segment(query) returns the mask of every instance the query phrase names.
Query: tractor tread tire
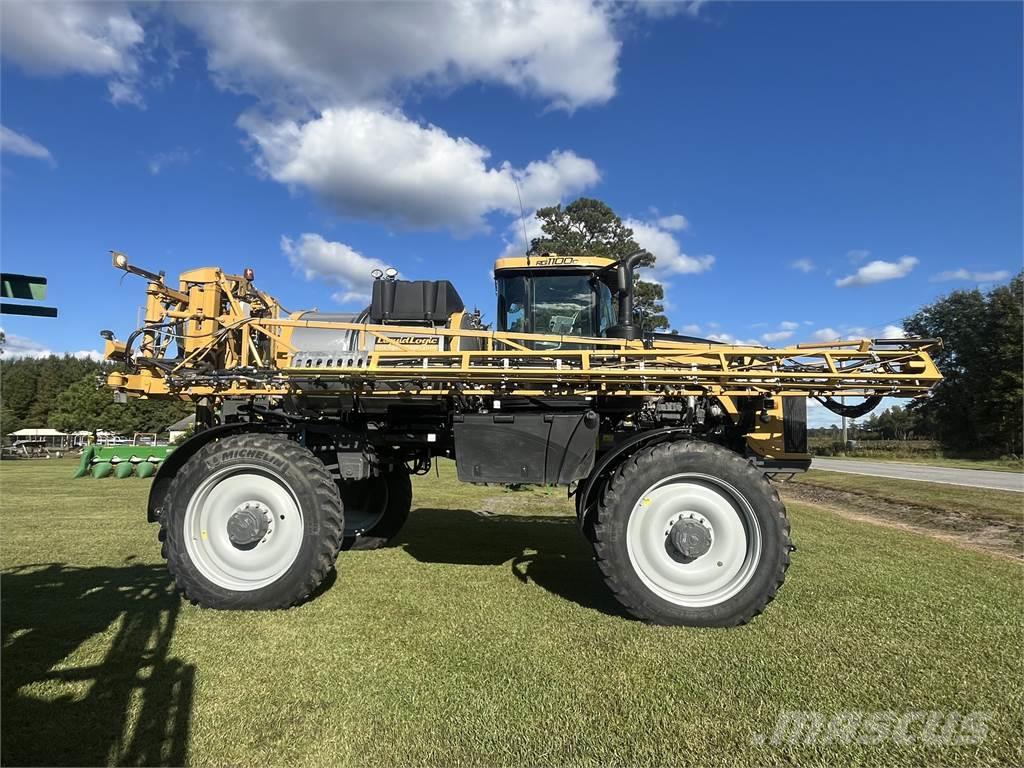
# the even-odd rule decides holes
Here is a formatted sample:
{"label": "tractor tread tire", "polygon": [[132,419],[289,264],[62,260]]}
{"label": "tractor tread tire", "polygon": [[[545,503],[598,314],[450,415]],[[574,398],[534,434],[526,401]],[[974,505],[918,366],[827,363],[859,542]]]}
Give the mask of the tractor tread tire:
{"label": "tractor tread tire", "polygon": [[[635,617],[652,624],[726,627],[746,624],[763,611],[775,597],[784,580],[790,561],[790,524],[777,490],[750,462],[729,449],[705,441],[686,440],[661,443],[640,450],[622,462],[605,484],[600,494],[592,531],[596,561],[606,584],[620,603]],[[701,608],[679,606],[653,593],[635,574],[626,549],[625,536],[628,514],[639,497],[649,486],[637,487],[643,473],[659,472],[662,477],[681,471],[688,461],[696,462],[705,473],[721,477],[739,487],[758,514],[762,530],[762,564],[741,591],[721,604]],[[764,558],[769,558],[768,566],[763,565]]]}
{"label": "tractor tread tire", "polygon": [[366,533],[344,537],[342,549],[348,551],[367,551],[383,548],[397,535],[406,522],[410,513],[412,504],[412,487],[410,475],[404,465],[397,465],[383,476],[388,484],[388,499],[387,508],[382,519]]}
{"label": "tractor tread tire", "polygon": [[[204,607],[226,610],[274,610],[288,608],[306,601],[324,581],[333,568],[341,547],[344,524],[343,506],[333,479],[323,464],[310,451],[284,436],[262,433],[243,433],[228,436],[204,446],[181,467],[169,487],[160,536],[162,551],[177,588],[187,600]],[[195,568],[187,551],[183,526],[184,510],[197,484],[218,464],[218,456],[230,450],[246,451],[247,463],[260,460],[259,452],[285,461],[285,470],[297,481],[291,488],[298,498],[305,529],[299,553],[290,569],[276,581],[263,587],[247,591],[230,590],[212,583]]]}

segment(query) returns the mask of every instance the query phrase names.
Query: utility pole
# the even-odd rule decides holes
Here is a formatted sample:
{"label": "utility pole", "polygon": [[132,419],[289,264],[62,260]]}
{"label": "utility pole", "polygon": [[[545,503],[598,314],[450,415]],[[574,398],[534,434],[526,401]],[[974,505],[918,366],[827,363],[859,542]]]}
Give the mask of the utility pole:
{"label": "utility pole", "polygon": [[[844,414],[841,418],[842,419],[841,438],[843,449],[845,452],[848,442],[847,422],[847,418]],[[845,397],[840,397],[840,401],[845,407]]]}

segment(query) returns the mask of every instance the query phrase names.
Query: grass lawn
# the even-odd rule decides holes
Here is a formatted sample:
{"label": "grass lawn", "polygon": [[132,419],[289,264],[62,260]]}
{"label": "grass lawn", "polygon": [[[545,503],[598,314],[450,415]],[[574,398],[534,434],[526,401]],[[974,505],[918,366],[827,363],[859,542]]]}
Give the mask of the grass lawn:
{"label": "grass lawn", "polygon": [[834,489],[865,497],[873,503],[879,501],[889,504],[903,504],[949,515],[986,520],[994,520],[1024,523],[1024,493],[933,483],[817,470],[795,476],[784,488],[794,485]]}
{"label": "grass lawn", "polygon": [[[905,532],[851,521],[815,507],[790,505],[797,551],[779,598],[752,625],[731,631],[650,627],[624,617],[603,588],[561,489],[516,492],[456,484],[451,464],[415,483],[415,511],[394,548],[341,555],[337,578],[306,606],[277,613],[218,613],[183,604],[173,595],[143,508],[149,480],[70,480],[73,461],[0,462],[0,589],[2,593],[2,756],[4,764],[399,765],[694,765],[813,763],[821,765],[1020,764],[1024,761],[1024,692],[1020,683],[1023,597],[1021,564]],[[816,710],[829,717],[845,710],[989,712],[988,736],[978,746],[761,744],[782,710]]]}

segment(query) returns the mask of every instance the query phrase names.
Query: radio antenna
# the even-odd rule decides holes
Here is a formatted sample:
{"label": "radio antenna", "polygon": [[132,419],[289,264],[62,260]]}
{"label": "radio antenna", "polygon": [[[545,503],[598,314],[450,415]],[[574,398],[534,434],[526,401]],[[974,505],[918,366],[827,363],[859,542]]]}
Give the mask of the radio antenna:
{"label": "radio antenna", "polygon": [[529,260],[528,248],[529,250],[529,242],[527,232],[527,227],[525,221],[525,212],[522,201],[520,190],[517,179],[513,176],[513,180],[517,193],[521,216],[521,221],[524,238],[524,256]]}

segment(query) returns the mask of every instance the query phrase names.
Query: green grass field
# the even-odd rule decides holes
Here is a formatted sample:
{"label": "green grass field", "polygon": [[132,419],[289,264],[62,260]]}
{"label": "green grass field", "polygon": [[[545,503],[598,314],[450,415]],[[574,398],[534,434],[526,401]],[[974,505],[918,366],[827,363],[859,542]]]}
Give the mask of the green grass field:
{"label": "green grass field", "polygon": [[[1021,564],[897,530],[861,523],[809,506],[790,505],[797,551],[779,598],[751,625],[730,631],[649,627],[623,616],[603,588],[561,489],[517,492],[456,484],[451,465],[416,481],[414,513],[394,548],[341,555],[337,577],[310,603],[283,613],[218,613],[183,604],[174,596],[143,508],[149,480],[69,480],[73,461],[25,461],[0,463],[2,566],[2,758],[4,764],[385,765],[714,765],[803,763],[823,765],[1020,764],[1024,761],[1024,692],[1020,683],[1023,597]],[[783,710],[816,710],[828,717],[846,710],[989,712],[987,739],[973,746],[835,744],[811,747],[757,743]]]}
{"label": "green grass field", "polygon": [[1024,495],[1015,492],[886,478],[882,479],[871,476],[816,470],[794,477],[791,484],[841,490],[874,501],[907,505],[945,514],[990,521],[1010,521],[1024,524]]}

